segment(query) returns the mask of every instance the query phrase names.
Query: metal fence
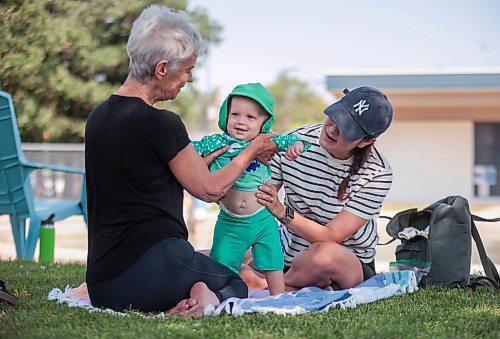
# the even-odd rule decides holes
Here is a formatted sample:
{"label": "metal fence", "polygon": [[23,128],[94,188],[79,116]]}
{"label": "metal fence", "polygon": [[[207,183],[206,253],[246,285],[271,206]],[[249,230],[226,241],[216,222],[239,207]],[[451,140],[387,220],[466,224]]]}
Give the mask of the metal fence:
{"label": "metal fence", "polygon": [[[76,174],[72,174],[47,170],[34,170],[30,176],[35,197],[40,199],[51,198],[79,199],[80,197],[83,176]],[[30,162],[46,163],[65,166],[84,168],[84,144],[28,143],[23,143],[22,147],[26,159]],[[192,232],[195,224],[204,218],[208,205],[186,194],[184,215],[190,232]]]}
{"label": "metal fence", "polygon": [[[78,174],[74,174],[59,172],[48,170],[35,170],[30,176],[35,196],[40,199],[47,198],[56,198],[79,199],[80,197],[82,182],[82,176]],[[84,168],[84,144],[27,143],[23,143],[22,147],[26,158],[30,162],[46,163],[65,166]]]}

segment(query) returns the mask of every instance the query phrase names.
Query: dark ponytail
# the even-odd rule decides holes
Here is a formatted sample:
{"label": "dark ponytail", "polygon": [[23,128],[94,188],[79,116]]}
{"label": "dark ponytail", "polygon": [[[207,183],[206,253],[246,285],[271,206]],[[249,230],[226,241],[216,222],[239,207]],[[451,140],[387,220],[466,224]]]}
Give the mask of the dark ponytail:
{"label": "dark ponytail", "polygon": [[[346,191],[350,178],[359,171],[368,158],[370,154],[372,148],[372,144],[371,144],[361,148],[356,147],[353,151],[353,160],[350,171],[347,177],[342,180],[339,187],[338,195],[338,199],[341,203],[344,199],[344,195]],[[372,137],[368,137],[363,140],[368,140],[372,139]]]}

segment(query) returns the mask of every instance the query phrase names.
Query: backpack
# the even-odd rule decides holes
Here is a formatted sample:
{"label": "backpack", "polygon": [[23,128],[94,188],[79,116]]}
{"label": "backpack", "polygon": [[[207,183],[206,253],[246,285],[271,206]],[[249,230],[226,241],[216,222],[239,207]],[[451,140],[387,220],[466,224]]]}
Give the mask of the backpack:
{"label": "backpack", "polygon": [[[407,269],[411,267],[420,272],[421,279],[418,286],[424,287],[436,285],[449,288],[485,286],[489,288],[500,289],[500,278],[495,266],[487,255],[476,227],[474,221],[486,221],[491,222],[500,221],[500,218],[486,219],[471,214],[467,200],[460,196],[448,196],[419,211],[415,208],[400,212],[391,218],[386,228],[387,233],[393,238],[389,243],[397,239],[402,240],[395,250],[396,262],[390,264]],[[471,238],[475,241],[486,277],[470,277],[472,242]]]}

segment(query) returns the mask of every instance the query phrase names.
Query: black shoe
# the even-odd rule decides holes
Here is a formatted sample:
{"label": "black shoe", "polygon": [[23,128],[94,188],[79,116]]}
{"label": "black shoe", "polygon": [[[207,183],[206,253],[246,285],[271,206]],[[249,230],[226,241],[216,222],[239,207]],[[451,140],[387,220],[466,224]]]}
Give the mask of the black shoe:
{"label": "black shoe", "polygon": [[14,306],[18,303],[18,298],[8,291],[8,290],[4,281],[0,280],[0,308],[4,308],[8,306]]}

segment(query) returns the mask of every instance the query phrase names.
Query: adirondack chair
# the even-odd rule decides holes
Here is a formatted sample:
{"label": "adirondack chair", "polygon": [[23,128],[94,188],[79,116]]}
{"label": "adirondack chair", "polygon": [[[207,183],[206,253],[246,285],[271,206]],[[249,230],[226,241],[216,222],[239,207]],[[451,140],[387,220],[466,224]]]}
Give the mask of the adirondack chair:
{"label": "adirondack chair", "polygon": [[[17,258],[33,259],[42,224],[51,224],[74,215],[82,215],[87,222],[85,186],[82,185],[81,200],[59,199],[47,199],[43,200],[34,198],[33,192],[29,175],[33,170],[44,169],[84,175],[84,169],[39,163],[29,163],[25,158],[22,150],[20,137],[12,98],[9,93],[0,91],[0,215],[9,214],[16,250]],[[26,222],[29,218],[29,228],[26,230]]]}

